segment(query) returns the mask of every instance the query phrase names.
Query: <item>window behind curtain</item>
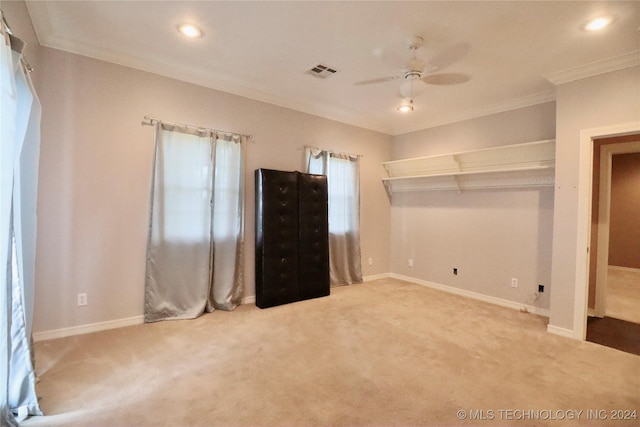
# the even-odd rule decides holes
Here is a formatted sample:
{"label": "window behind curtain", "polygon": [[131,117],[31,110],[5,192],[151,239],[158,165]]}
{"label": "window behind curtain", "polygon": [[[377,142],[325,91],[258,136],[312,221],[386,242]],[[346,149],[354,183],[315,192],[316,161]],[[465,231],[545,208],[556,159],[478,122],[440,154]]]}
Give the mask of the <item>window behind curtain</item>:
{"label": "window behind curtain", "polygon": [[359,209],[356,197],[357,180],[357,169],[351,160],[336,157],[332,157],[329,163],[327,175],[330,178],[328,182],[329,190],[329,215],[330,233],[339,234],[352,233],[358,228],[356,223],[358,218],[357,213]]}
{"label": "window behind curtain", "polygon": [[158,219],[163,222],[163,226],[155,229],[168,241],[185,243],[208,242],[210,237],[211,207],[210,209],[213,179],[212,145],[209,139],[187,134],[174,132],[168,132],[164,135],[165,143],[161,148],[162,163],[158,165],[158,178],[162,178],[164,191],[157,194],[159,204],[164,214]]}
{"label": "window behind curtain", "polygon": [[202,132],[188,128],[158,123],[156,131],[156,150],[150,232],[147,250],[147,264],[145,294],[145,321],[152,322],[161,320],[194,318],[215,308],[231,310],[239,304],[243,290],[243,169],[244,137],[221,135],[219,139],[212,131]]}

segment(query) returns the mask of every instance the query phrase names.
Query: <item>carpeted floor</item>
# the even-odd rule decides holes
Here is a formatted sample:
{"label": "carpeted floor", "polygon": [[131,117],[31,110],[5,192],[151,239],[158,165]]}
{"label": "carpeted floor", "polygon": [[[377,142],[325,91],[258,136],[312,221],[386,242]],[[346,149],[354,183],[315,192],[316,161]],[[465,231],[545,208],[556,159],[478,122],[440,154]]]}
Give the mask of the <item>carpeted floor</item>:
{"label": "carpeted floor", "polygon": [[[388,278],[358,285],[332,289],[332,296],[263,310],[247,304],[230,313],[218,311],[191,321],[164,322],[36,343],[37,371],[41,378],[37,388],[46,417],[35,417],[23,422],[23,426],[411,426],[426,425],[499,426],[640,425],[640,357],[588,342],[580,342],[546,333],[546,318],[471,300]],[[619,422],[615,416],[631,418],[637,418]]]}

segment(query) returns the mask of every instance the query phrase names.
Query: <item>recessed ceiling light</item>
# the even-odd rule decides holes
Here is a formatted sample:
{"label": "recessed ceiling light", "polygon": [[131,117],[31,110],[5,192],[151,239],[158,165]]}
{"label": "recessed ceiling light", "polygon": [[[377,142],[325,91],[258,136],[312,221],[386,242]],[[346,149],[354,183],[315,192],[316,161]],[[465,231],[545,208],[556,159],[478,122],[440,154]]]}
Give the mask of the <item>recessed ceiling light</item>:
{"label": "recessed ceiling light", "polygon": [[587,22],[581,27],[587,31],[597,31],[603,29],[613,23],[615,17],[611,15],[604,16],[598,17]]}
{"label": "recessed ceiling light", "polygon": [[195,38],[201,37],[203,34],[202,30],[200,28],[193,24],[189,24],[185,23],[178,26],[178,31],[186,37]]}

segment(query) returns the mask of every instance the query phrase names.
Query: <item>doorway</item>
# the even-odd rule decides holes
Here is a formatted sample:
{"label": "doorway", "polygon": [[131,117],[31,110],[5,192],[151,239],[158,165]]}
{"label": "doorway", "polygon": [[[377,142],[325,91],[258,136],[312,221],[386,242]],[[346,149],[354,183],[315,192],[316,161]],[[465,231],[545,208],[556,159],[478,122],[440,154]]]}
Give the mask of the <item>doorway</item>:
{"label": "doorway", "polygon": [[640,134],[597,139],[593,141],[593,167],[590,256],[589,263],[589,304],[586,340],[640,355],[640,302],[640,252],[636,246],[640,235],[640,231],[636,227],[634,218],[640,217],[640,198],[637,184],[640,179]]}

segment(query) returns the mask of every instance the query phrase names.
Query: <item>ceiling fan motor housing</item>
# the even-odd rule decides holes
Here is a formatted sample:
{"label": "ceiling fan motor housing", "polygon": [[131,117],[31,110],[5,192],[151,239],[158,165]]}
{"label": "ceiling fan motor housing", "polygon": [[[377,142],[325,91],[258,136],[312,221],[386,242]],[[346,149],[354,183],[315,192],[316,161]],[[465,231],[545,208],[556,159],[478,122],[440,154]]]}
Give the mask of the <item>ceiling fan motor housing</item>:
{"label": "ceiling fan motor housing", "polygon": [[417,73],[419,74],[423,72],[425,66],[425,62],[415,57],[409,60],[407,65],[410,73]]}

